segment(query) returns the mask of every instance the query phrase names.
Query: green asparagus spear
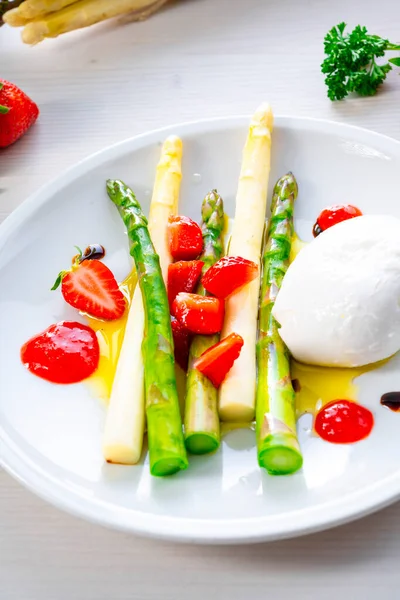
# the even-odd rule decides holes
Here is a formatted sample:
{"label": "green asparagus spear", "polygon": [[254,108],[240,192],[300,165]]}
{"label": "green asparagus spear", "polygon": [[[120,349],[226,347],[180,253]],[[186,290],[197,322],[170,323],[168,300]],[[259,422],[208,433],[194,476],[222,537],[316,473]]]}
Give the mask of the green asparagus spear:
{"label": "green asparagus spear", "polygon": [[279,334],[279,327],[272,315],[273,306],[284,276],[288,268],[292,237],[294,232],[293,225],[293,209],[298,190],[296,181],[292,173],[288,173],[275,184],[271,208],[271,217],[266,245],[264,250],[259,321],[260,334],[257,349],[258,377],[256,403],[256,426],[258,457],[259,466],[263,467],[271,474],[291,474],[302,467],[302,457],[296,433],[295,396],[291,381],[289,353]]}
{"label": "green asparagus spear", "polygon": [[[189,365],[187,377],[187,388],[185,403],[185,441],[187,450],[194,454],[203,454],[211,452],[217,449],[220,443],[220,430],[217,406],[217,390],[208,379],[197,370],[193,368],[194,361],[209,348],[219,341],[219,334],[211,336],[197,336],[193,339],[190,349]],[[222,234],[224,226],[224,217],[223,202],[217,191],[213,190],[205,196],[202,205],[202,228],[204,244],[204,248],[201,259],[204,263],[203,274],[223,255]],[[205,289],[200,285],[196,293],[206,295]]]}
{"label": "green asparagus spear", "polygon": [[140,287],[142,294],[145,317],[145,332],[142,348],[144,366],[147,426],[151,474],[158,476],[169,475],[186,468],[188,464],[184,443],[175,375],[173,344],[168,301],[159,261],[150,237],[147,221],[133,192],[120,180],[107,180],[107,189],[109,197],[117,207],[126,226],[130,242],[130,252],[135,262]]}

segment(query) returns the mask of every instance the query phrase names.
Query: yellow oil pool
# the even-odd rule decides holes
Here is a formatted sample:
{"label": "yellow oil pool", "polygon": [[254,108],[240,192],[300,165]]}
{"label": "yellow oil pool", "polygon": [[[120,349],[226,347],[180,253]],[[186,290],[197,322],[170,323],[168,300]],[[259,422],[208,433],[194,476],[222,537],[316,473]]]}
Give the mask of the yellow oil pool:
{"label": "yellow oil pool", "polygon": [[296,402],[297,416],[307,413],[313,414],[330,401],[340,399],[346,399],[356,401],[358,398],[358,387],[355,381],[357,377],[377,367],[377,365],[355,368],[341,368],[319,367],[302,364],[292,359],[291,366],[291,374],[296,392]]}
{"label": "yellow oil pool", "polygon": [[[98,338],[100,349],[100,357],[99,366],[97,370],[86,382],[95,396],[104,401],[108,402],[110,395],[120,351],[123,340],[128,313],[127,309],[122,318],[114,321],[103,321],[92,318],[88,318],[88,324],[96,333]],[[120,287],[126,297],[129,305],[133,294],[137,280],[136,272],[134,269],[131,274],[123,281]]]}
{"label": "yellow oil pool", "polygon": [[298,234],[294,234],[292,241],[290,257],[290,263],[292,263],[299,253],[304,247],[308,245],[308,242],[306,242],[300,239],[297,235]]}

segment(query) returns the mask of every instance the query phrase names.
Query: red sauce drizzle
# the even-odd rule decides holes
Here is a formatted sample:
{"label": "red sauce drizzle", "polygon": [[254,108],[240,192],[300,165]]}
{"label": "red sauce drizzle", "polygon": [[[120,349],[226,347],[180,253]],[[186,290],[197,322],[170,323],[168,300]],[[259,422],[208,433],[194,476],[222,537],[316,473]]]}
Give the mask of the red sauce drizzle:
{"label": "red sauce drizzle", "polygon": [[90,327],[77,322],[70,322],[64,321],[52,325],[44,331],[28,340],[21,348],[21,359],[25,367],[34,374],[53,383],[67,384],[80,382],[94,373],[98,366],[99,360],[99,346],[96,334]]}
{"label": "red sauce drizzle", "polygon": [[352,401],[342,400],[335,400],[325,405],[316,415],[314,426],[316,433],[323,439],[332,443],[336,443],[341,444],[357,442],[367,437],[370,433],[374,424],[374,418],[372,413],[366,408]]}

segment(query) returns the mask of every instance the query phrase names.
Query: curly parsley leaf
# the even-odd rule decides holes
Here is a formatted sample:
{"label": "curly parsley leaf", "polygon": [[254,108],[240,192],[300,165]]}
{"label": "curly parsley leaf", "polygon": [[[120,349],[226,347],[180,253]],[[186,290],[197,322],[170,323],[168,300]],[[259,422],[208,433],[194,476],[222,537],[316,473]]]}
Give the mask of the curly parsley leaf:
{"label": "curly parsley leaf", "polygon": [[399,50],[400,46],[378,36],[368,34],[366,27],[356,26],[350,34],[345,33],[346,23],[342,22],[329,31],[324,40],[324,48],[326,57],[321,66],[322,72],[326,75],[325,82],[328,88],[328,97],[332,100],[340,100],[344,98],[351,92],[355,92],[362,96],[374,95],[392,68],[391,64],[399,66],[400,58],[393,58],[384,64],[377,64],[376,59],[384,56],[387,50]]}

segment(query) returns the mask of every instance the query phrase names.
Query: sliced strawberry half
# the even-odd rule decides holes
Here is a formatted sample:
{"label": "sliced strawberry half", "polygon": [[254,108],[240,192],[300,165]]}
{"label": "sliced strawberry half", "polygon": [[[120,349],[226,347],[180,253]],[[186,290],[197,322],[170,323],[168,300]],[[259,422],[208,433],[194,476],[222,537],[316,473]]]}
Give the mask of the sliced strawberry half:
{"label": "sliced strawberry half", "polygon": [[232,333],[218,343],[214,345],[204,352],[194,363],[194,368],[199,371],[211,381],[215,388],[219,388],[225,378],[232,367],[234,362],[239,356],[244,342],[242,337],[236,333]]}
{"label": "sliced strawberry half", "polygon": [[205,274],[202,279],[202,285],[208,292],[219,298],[226,298],[230,295],[237,289],[249,283],[257,277],[258,273],[258,265],[252,261],[236,256],[225,256],[215,263]]}
{"label": "sliced strawberry half", "polygon": [[204,263],[198,260],[191,261],[179,261],[173,264],[169,265],[168,272],[168,295],[170,306],[171,307],[174,300],[179,292],[186,292],[190,293],[193,292],[200,277]]}
{"label": "sliced strawberry half", "polygon": [[169,244],[171,256],[176,260],[190,260],[195,259],[201,254],[203,247],[203,239],[201,229],[197,223],[188,217],[182,216],[171,216],[169,219],[168,232]]}
{"label": "sliced strawberry half", "polygon": [[190,343],[190,335],[187,329],[185,329],[175,317],[171,317],[171,325],[174,342],[174,349],[175,361],[179,364],[182,369],[186,371],[188,366],[189,351]]}
{"label": "sliced strawberry half", "polygon": [[192,333],[199,334],[208,335],[220,332],[222,328],[224,319],[224,302],[218,298],[210,297],[187,293],[179,293],[173,302],[172,313],[186,329]]}
{"label": "sliced strawberry half", "polygon": [[83,260],[80,252],[69,271],[61,271],[52,289],[56,289],[61,284],[61,291],[66,302],[77,309],[99,319],[106,320],[113,320],[121,318],[126,308],[126,301],[111,270],[103,263],[97,259]]}

